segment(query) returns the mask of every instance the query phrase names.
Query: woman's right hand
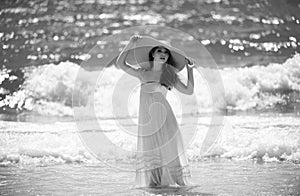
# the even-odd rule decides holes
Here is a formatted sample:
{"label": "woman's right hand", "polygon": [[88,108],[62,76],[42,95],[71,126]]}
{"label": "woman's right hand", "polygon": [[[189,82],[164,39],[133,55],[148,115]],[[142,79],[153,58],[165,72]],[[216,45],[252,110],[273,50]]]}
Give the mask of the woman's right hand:
{"label": "woman's right hand", "polygon": [[138,39],[142,39],[142,36],[140,35],[133,35],[132,37],[131,35],[129,42],[132,43],[136,42]]}

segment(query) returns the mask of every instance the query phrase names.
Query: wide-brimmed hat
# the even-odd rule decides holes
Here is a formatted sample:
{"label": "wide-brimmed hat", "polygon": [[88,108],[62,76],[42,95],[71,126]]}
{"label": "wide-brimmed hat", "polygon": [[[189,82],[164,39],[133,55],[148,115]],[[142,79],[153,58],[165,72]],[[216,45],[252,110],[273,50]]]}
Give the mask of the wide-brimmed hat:
{"label": "wide-brimmed hat", "polygon": [[148,36],[142,36],[142,38],[137,39],[132,50],[130,50],[127,57],[130,62],[135,63],[136,63],[143,68],[147,68],[146,69],[150,68],[149,55],[149,53],[153,47],[160,46],[167,48],[169,50],[174,61],[174,65],[173,65],[176,69],[178,71],[182,70],[185,66],[186,62],[186,58],[187,56],[184,52],[179,49],[174,47],[169,43],[164,41],[160,41]]}

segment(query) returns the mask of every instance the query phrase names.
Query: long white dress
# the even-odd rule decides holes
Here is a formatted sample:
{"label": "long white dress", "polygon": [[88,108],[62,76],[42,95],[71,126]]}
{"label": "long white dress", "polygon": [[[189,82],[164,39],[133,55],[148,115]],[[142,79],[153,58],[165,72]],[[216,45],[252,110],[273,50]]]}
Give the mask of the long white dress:
{"label": "long white dress", "polygon": [[190,184],[190,172],[188,162],[185,155],[184,147],[181,133],[179,129],[177,121],[173,112],[166,98],[167,89],[158,82],[160,77],[161,72],[159,71],[141,70],[139,76],[141,82],[138,129],[138,132],[136,172],[136,177],[135,181],[137,186],[143,187],[152,186],[178,186],[178,185],[182,186]]}

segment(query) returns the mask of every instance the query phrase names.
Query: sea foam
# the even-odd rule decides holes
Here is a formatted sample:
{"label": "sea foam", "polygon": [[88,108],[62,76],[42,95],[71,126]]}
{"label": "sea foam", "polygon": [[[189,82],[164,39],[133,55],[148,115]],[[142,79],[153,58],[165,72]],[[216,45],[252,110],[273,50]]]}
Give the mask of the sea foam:
{"label": "sea foam", "polygon": [[[79,130],[74,122],[64,122],[48,124],[24,122],[1,121],[0,144],[0,166],[7,166],[16,164],[27,165],[42,165],[72,163],[96,163],[101,162],[114,163],[120,161],[124,163],[134,163],[137,143],[137,137],[123,130],[127,128],[136,128],[136,124],[126,125],[125,127],[115,122],[115,119],[100,120],[102,129],[97,128],[91,129],[87,126],[93,122],[86,122],[86,130]],[[300,163],[300,135],[299,131],[300,123],[298,117],[288,116],[226,116],[224,120],[224,125],[216,140],[207,151],[202,151],[204,138],[205,138],[210,127],[217,124],[211,124],[210,118],[206,117],[199,117],[196,131],[193,137],[186,137],[189,131],[189,126],[180,124],[180,131],[184,138],[189,138],[189,141],[184,139],[186,153],[189,160],[193,162],[201,161],[212,158],[216,158],[233,159],[237,161],[253,160],[256,161],[268,162],[289,161],[295,163]],[[101,138],[94,141],[96,134],[101,134]],[[105,138],[108,139],[109,143],[103,143]],[[91,149],[92,145],[96,145]]]}
{"label": "sea foam", "polygon": [[[138,80],[124,73],[124,71],[113,66],[99,71],[87,71],[82,69],[79,65],[69,62],[62,62],[57,65],[51,64],[35,67],[24,68],[24,78],[25,80],[20,89],[4,97],[0,102],[1,108],[14,108],[20,110],[26,110],[36,112],[44,115],[72,116],[75,109],[80,110],[88,116],[91,115],[106,118],[126,116],[136,116],[138,111],[139,91]],[[299,103],[300,81],[300,54],[296,54],[285,62],[281,64],[270,64],[267,66],[257,66],[238,68],[227,68],[218,70],[200,67],[194,71],[195,81],[194,96],[186,96],[173,90],[168,93],[167,98],[174,109],[175,115],[181,115],[182,111],[182,107],[184,107],[184,113],[192,114],[205,112],[209,112],[215,110],[232,110],[243,111],[251,109],[257,110],[271,108],[277,105],[291,105]],[[214,102],[212,99],[214,91],[210,85],[215,82],[213,78],[220,74],[221,79],[217,85],[224,89],[224,93],[219,95],[220,99]],[[122,103],[122,98],[127,99],[126,107],[129,112],[124,114],[115,114],[113,110],[114,106],[118,107],[118,103]],[[0,79],[1,82],[10,77],[8,72],[3,69]],[[180,73],[180,78],[186,82],[186,72],[185,70]],[[6,94],[10,90],[1,88],[2,94]],[[94,108],[96,114],[90,114],[90,108]],[[135,88],[128,88],[130,83]],[[121,91],[115,96],[117,90]],[[195,107],[195,99],[197,103],[197,107]]]}

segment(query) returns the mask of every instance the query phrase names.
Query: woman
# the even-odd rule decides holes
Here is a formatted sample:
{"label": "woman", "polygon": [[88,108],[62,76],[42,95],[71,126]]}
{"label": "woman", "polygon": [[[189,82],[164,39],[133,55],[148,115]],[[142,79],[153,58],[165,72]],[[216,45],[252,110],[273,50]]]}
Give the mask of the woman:
{"label": "woman", "polygon": [[[148,186],[152,187],[173,185],[178,186],[184,186],[189,184],[190,176],[187,159],[185,155],[182,137],[176,119],[170,106],[166,98],[167,91],[172,89],[173,87],[182,93],[190,95],[193,93],[194,80],[193,77],[193,67],[189,65],[191,61],[185,57],[182,51],[179,50],[152,38],[135,35],[131,37],[129,43],[122,51],[117,60],[117,65],[129,74],[139,78],[141,83],[138,129],[137,159],[136,182],[138,186]],[[188,82],[186,86],[179,78],[177,73],[186,65],[188,73]],[[141,68],[135,68],[126,61],[127,57],[130,56],[130,52]],[[143,46],[137,47],[138,43],[147,43]]]}

